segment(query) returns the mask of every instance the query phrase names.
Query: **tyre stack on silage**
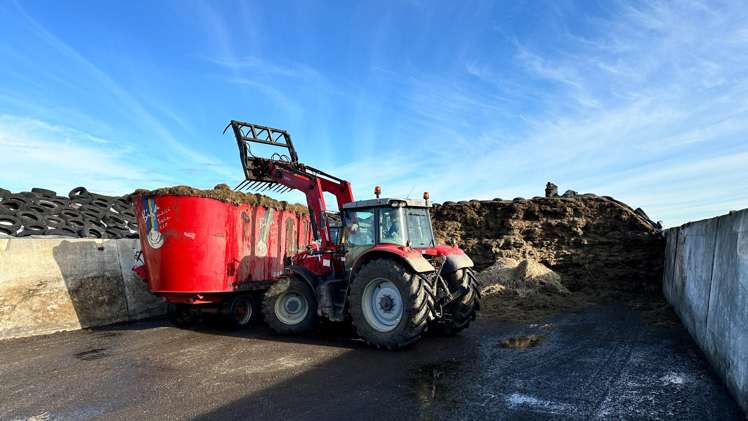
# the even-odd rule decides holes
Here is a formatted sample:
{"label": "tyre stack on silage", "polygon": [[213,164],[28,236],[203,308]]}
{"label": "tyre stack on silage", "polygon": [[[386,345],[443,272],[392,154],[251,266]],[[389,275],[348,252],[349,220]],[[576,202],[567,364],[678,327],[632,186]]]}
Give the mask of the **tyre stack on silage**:
{"label": "tyre stack on silage", "polygon": [[83,187],[76,187],[66,196],[58,196],[55,191],[39,188],[32,188],[30,192],[13,193],[4,189],[0,189],[0,236],[5,235],[23,237],[42,235],[89,238],[138,238],[136,219],[129,196],[108,196],[92,193]]}

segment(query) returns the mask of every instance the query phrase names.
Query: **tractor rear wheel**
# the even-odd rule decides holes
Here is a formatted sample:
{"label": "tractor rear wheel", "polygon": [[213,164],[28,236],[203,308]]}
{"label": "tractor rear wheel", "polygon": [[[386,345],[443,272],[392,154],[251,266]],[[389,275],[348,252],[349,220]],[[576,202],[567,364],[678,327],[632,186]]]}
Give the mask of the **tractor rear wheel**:
{"label": "tractor rear wheel", "polygon": [[426,328],[432,312],[432,296],[427,291],[428,286],[425,279],[392,259],[375,259],[365,264],[357,273],[351,285],[349,299],[352,322],[358,334],[369,344],[378,348],[397,349],[410,345],[418,340]]}
{"label": "tractor rear wheel", "polygon": [[442,317],[433,321],[430,330],[437,334],[449,336],[454,335],[468,327],[471,322],[476,318],[477,312],[480,308],[480,296],[479,287],[472,274],[471,269],[466,269],[459,270],[452,274],[446,276],[451,292],[455,292],[462,285],[466,285],[468,289],[463,295],[444,307]]}
{"label": "tractor rear wheel", "polygon": [[306,282],[297,278],[284,278],[274,284],[265,294],[263,302],[263,312],[266,323],[278,334],[297,334],[311,331],[318,323],[317,304],[314,292]]}

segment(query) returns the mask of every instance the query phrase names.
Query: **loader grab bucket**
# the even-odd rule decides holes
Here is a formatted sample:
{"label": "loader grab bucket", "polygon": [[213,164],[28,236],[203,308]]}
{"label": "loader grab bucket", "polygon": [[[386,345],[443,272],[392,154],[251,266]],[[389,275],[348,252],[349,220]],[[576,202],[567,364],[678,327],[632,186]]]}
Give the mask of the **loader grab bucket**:
{"label": "loader grab bucket", "polygon": [[[284,130],[235,120],[231,120],[224,130],[224,134],[230,126],[235,136],[245,177],[245,180],[236,186],[235,190],[252,189],[259,191],[274,189],[279,192],[284,192],[290,190],[283,186],[277,185],[270,174],[268,174],[267,161],[279,161],[286,162],[294,166],[298,165],[298,156],[293,145],[290,134]],[[286,149],[287,153],[273,153],[271,157],[267,158],[254,155],[252,151],[252,144],[267,145]]]}

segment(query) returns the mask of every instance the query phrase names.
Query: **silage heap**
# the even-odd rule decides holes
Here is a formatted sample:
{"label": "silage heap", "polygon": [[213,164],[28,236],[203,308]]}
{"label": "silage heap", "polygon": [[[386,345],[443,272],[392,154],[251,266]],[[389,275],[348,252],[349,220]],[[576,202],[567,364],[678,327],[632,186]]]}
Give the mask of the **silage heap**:
{"label": "silage heap", "polygon": [[575,194],[568,197],[540,197],[526,199],[458,202],[435,206],[432,217],[436,238],[441,242],[453,239],[473,258],[484,290],[484,314],[519,320],[541,319],[550,314],[605,300],[659,295],[664,255],[664,240],[659,225],[650,220],[641,209],[635,210],[612,198],[589,194],[580,196]]}

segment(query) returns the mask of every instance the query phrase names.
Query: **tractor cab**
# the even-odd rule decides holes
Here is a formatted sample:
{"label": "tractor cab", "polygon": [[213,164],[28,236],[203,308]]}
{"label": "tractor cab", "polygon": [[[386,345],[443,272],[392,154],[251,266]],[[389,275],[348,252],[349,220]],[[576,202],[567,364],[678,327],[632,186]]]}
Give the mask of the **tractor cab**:
{"label": "tractor cab", "polygon": [[357,201],[344,204],[341,209],[342,227],[341,243],[347,247],[369,247],[377,245],[393,245],[421,249],[435,247],[435,242],[429,212],[430,204],[425,200],[384,198]]}

